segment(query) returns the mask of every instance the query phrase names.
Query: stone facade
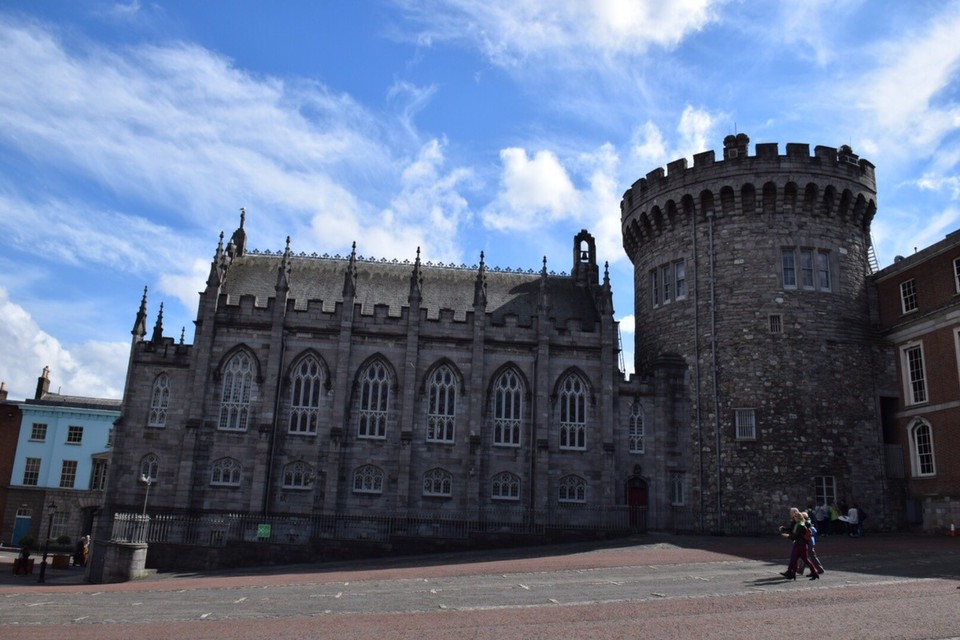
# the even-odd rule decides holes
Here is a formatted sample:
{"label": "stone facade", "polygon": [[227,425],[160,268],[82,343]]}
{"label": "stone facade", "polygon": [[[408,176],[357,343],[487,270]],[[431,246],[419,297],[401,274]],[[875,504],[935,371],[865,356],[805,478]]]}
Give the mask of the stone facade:
{"label": "stone facade", "polygon": [[712,151],[696,154],[691,168],[684,158],[649,173],[623,195],[621,215],[624,247],[635,268],[636,371],[643,374],[657,355],[670,351],[681,355],[690,368],[691,423],[694,505],[705,528],[725,530],[725,521],[743,512],[760,512],[773,528],[790,507],[843,498],[861,502],[878,524],[892,515],[886,497],[881,428],[883,398],[898,395],[888,349],[876,329],[876,302],[869,296],[870,223],[877,209],[874,167],[847,148],[816,147],[812,156],[806,144],[787,144],[786,155],[780,155],[776,144],[757,144],[755,155],[749,155],[747,135],[727,136],[722,161]]}
{"label": "stone facade", "polygon": [[[599,271],[593,238],[584,230],[574,238],[571,275],[532,271],[490,269],[483,259],[474,267],[421,263],[375,260],[357,256],[296,255],[288,248],[278,253],[248,251],[244,219],[225,247],[222,235],[199,303],[194,344],[163,337],[162,306],[152,333],[148,336],[146,291],[135,322],[121,419],[117,427],[106,511],[193,514],[207,513],[425,515],[442,513],[474,521],[494,512],[508,519],[549,518],[561,509],[564,519],[595,518],[637,507],[646,510],[653,525],[670,523],[683,508],[689,469],[685,455],[689,413],[685,362],[668,355],[651,364],[647,376],[624,379],[618,365],[619,338],[608,275]],[[290,541],[308,542],[293,531]]]}

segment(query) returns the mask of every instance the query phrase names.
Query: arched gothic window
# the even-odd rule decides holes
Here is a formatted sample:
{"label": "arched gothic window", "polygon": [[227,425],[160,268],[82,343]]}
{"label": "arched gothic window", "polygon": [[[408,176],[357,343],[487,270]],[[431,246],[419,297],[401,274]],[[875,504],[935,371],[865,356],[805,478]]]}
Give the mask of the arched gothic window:
{"label": "arched gothic window", "polygon": [[291,406],[288,432],[296,434],[317,434],[319,418],[319,409],[324,381],[322,366],[316,357],[311,355],[302,359],[294,369],[291,381]]}
{"label": "arched gothic window", "polygon": [[313,481],[314,477],[313,468],[309,465],[301,461],[297,461],[284,466],[283,471],[283,476],[282,487],[289,489],[306,489]]}
{"label": "arched gothic window", "polygon": [[586,449],[586,386],[582,379],[576,374],[570,374],[561,382],[559,396],[559,448],[564,449],[573,449],[582,450]]}
{"label": "arched gothic window", "polygon": [[497,377],[494,386],[494,445],[505,446],[520,446],[521,438],[523,385],[520,377],[515,370],[506,370]]}
{"label": "arched gothic window", "polygon": [[234,355],[227,363],[224,369],[221,397],[219,424],[219,429],[224,430],[242,431],[246,430],[249,417],[251,399],[254,389],[254,364],[251,356],[248,352],[241,351]]}
{"label": "arched gothic window", "polygon": [[354,471],[353,482],[353,491],[356,493],[381,494],[383,490],[383,471],[374,465],[365,465],[358,468]]}
{"label": "arched gothic window", "polygon": [[146,455],[141,459],[140,466],[140,476],[141,478],[145,477],[152,482],[157,481],[159,466],[159,457],[155,454],[151,453]]}
{"label": "arched gothic window", "polygon": [[166,373],[162,373],[155,378],[152,388],[148,421],[148,426],[153,427],[163,427],[165,426],[170,393],[169,386],[169,377]]}
{"label": "arched gothic window", "polygon": [[239,486],[241,478],[241,464],[233,458],[225,457],[217,460],[213,462],[210,484],[218,486]]}
{"label": "arched gothic window", "polygon": [[570,474],[561,478],[559,482],[559,502],[569,502],[582,503],[586,502],[586,489],[587,485],[585,479],[579,476]]}
{"label": "arched gothic window", "polygon": [[428,397],[426,441],[454,443],[455,424],[456,392],[457,379],[450,367],[446,365],[442,365],[435,370],[428,383]]}
{"label": "arched gothic window", "polygon": [[452,474],[445,470],[437,468],[426,472],[423,477],[423,495],[428,496],[452,496]]}
{"label": "arched gothic window", "polygon": [[493,499],[502,500],[519,500],[520,494],[520,477],[510,472],[502,472],[492,477],[491,483],[491,495]]}
{"label": "arched gothic window", "polygon": [[909,429],[912,469],[914,477],[931,476],[936,474],[933,434],[931,425],[925,421],[916,420]]}
{"label": "arched gothic window", "polygon": [[642,453],[645,451],[644,430],[644,424],[645,418],[643,406],[639,403],[632,404],[629,426],[629,451],[632,453]]}
{"label": "arched gothic window", "polygon": [[357,438],[373,438],[382,439],[386,437],[386,431],[390,389],[390,377],[386,366],[381,362],[377,361],[369,365],[360,375],[360,389]]}

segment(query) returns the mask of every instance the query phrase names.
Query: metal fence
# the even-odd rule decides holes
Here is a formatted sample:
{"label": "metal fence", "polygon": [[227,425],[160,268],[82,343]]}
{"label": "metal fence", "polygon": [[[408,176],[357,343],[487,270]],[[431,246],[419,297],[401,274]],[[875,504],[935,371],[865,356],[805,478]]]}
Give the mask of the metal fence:
{"label": "metal fence", "polygon": [[200,515],[118,513],[114,515],[111,538],[115,542],[150,542],[222,547],[229,542],[269,542],[296,545],[306,544],[320,540],[356,540],[384,542],[399,538],[435,538],[458,539],[499,534],[524,535],[547,535],[553,532],[601,532],[616,533],[641,532],[646,530],[647,509],[615,506],[602,509],[578,506],[556,508],[549,511],[493,509],[468,514],[451,512],[429,512],[380,515],[359,512],[351,513],[300,515],[285,514],[267,516],[243,513],[206,514]]}

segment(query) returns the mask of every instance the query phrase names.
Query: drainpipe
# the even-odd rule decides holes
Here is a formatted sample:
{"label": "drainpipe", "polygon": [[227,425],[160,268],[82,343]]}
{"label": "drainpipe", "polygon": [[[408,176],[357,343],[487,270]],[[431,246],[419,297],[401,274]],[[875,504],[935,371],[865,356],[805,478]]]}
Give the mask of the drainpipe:
{"label": "drainpipe", "polygon": [[722,500],[722,475],[720,445],[721,441],[720,432],[720,414],[718,376],[717,347],[718,343],[716,332],[716,299],[715,248],[714,231],[715,215],[713,211],[708,211],[707,216],[709,223],[710,290],[712,367],[713,395],[715,423],[716,475],[716,529],[718,533],[723,531]]}

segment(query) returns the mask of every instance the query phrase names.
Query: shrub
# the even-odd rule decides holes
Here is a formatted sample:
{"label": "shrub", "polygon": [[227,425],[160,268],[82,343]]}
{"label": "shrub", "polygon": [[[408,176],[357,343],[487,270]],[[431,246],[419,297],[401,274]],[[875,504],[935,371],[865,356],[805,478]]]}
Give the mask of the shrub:
{"label": "shrub", "polygon": [[31,549],[35,547],[35,540],[33,536],[29,535],[26,535],[21,537],[17,544],[21,547],[27,547],[31,548]]}
{"label": "shrub", "polygon": [[56,538],[56,540],[57,544],[64,545],[69,545],[71,541],[71,540],[70,536],[66,535],[60,535],[60,536]]}

